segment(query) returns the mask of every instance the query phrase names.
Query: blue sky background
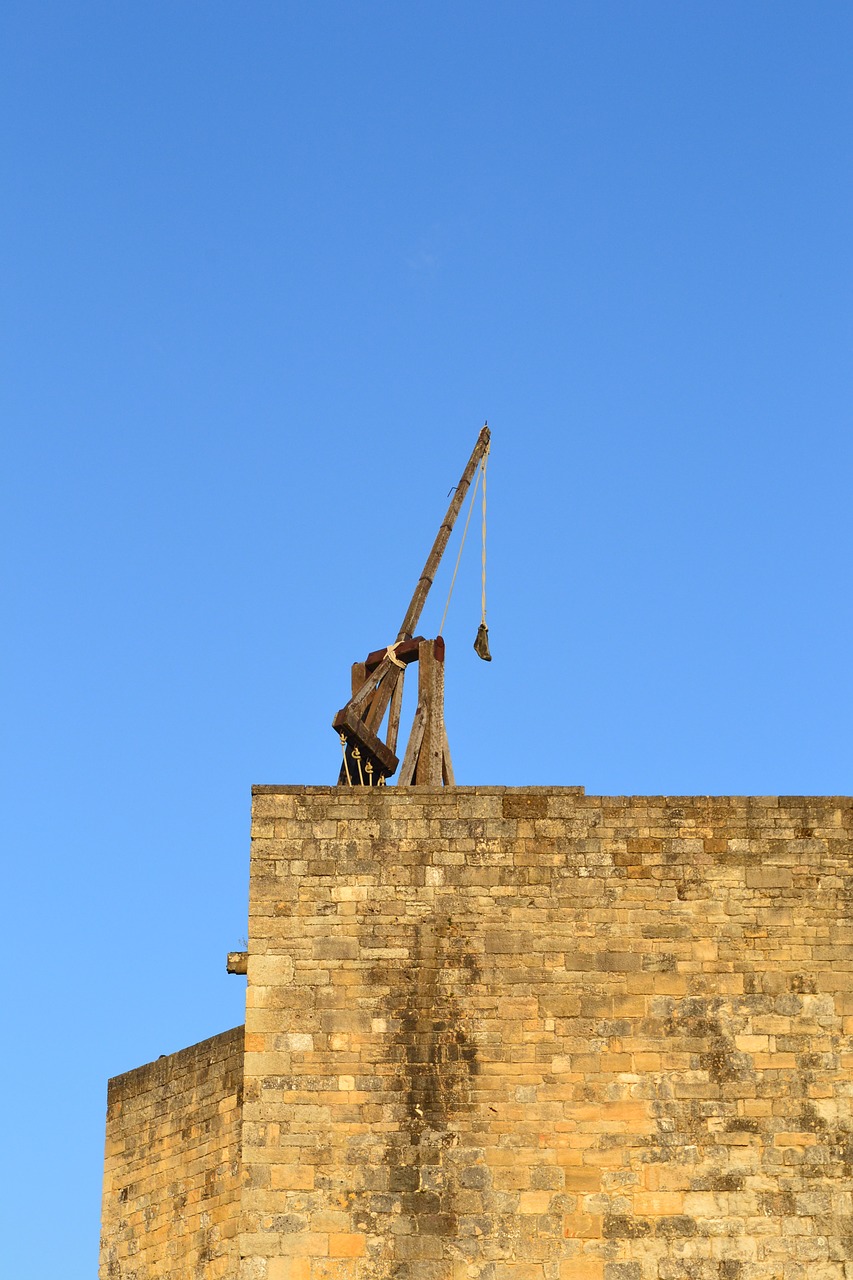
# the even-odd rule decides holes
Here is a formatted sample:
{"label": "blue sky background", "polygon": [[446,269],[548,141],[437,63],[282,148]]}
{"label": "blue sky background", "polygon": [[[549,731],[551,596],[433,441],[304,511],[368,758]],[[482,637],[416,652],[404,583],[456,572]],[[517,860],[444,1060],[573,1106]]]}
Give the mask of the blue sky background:
{"label": "blue sky background", "polygon": [[[245,934],[250,784],[334,782],[340,754],[329,720],[348,695],[350,663],[394,637],[442,513],[485,417],[494,431],[489,477],[491,667],[470,650],[479,617],[479,545],[469,540],[448,623],[447,723],[460,783],[583,784],[592,793],[849,793],[851,789],[851,139],[853,10],[847,3],[662,2],[353,4],[5,0],[0,17],[0,311],[2,358],[5,741],[6,1017],[5,1270],[17,1280],[89,1280],[95,1274],[106,1078],[241,1022],[244,982],[224,974],[225,953]],[[456,543],[420,627],[436,632]]]}

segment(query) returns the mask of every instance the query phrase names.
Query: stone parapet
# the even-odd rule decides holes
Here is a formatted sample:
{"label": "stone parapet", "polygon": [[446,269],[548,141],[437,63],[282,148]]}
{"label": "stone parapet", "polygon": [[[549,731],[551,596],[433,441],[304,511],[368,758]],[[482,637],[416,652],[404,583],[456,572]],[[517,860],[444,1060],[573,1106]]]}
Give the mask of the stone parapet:
{"label": "stone parapet", "polygon": [[240,1150],[243,1062],[243,1027],[239,1027],[109,1081],[100,1263],[100,1280],[233,1280],[239,1270],[236,1249],[240,1191]]}

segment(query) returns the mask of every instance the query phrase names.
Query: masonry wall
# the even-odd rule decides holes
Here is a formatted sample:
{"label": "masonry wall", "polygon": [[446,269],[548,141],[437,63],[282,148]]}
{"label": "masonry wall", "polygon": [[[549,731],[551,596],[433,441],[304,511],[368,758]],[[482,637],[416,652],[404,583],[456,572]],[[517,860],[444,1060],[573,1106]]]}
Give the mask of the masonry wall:
{"label": "masonry wall", "polygon": [[235,1280],[238,1268],[236,1246],[240,1185],[240,1138],[243,1062],[243,1027],[239,1027],[109,1081],[100,1267],[100,1280]]}
{"label": "masonry wall", "polygon": [[244,1182],[240,1238],[241,1280],[839,1280],[853,1276],[853,933],[851,922],[853,803],[850,799],[587,797],[578,789],[255,788],[243,1140]]}

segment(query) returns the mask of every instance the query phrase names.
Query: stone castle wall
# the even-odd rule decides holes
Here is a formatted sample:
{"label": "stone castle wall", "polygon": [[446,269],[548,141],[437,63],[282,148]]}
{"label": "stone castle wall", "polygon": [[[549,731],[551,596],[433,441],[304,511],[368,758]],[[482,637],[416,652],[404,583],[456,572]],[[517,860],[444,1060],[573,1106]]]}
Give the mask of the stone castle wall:
{"label": "stone castle wall", "polygon": [[259,788],[254,795],[246,1030],[235,1030],[110,1082],[101,1280],[853,1280],[853,799],[592,797],[575,788]]}
{"label": "stone castle wall", "polygon": [[414,789],[255,788],[244,1105],[240,1280],[842,1280],[853,1275],[853,852],[851,799],[586,797],[577,789]]}
{"label": "stone castle wall", "polygon": [[109,1081],[100,1270],[101,1280],[229,1280],[237,1274],[237,1239],[240,1187],[240,1139],[243,1063],[243,1030],[242,1026]]}

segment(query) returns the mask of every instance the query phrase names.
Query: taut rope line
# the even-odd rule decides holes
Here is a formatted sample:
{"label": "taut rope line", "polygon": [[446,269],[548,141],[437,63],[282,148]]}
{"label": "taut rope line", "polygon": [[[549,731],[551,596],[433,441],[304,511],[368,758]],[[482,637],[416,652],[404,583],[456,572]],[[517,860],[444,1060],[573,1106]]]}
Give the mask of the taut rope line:
{"label": "taut rope line", "polygon": [[479,656],[485,660],[491,660],[488,647],[486,616],[486,469],[489,451],[487,448],[478,467],[465,524],[438,633],[442,634],[448,611],[479,486],[482,480],[482,582],[481,605],[481,622],[475,643],[475,648]]}
{"label": "taut rope line", "polygon": [[482,461],[482,609],[481,624],[486,627],[486,512],[487,508],[486,495],[486,466],[489,452],[487,448]]}

